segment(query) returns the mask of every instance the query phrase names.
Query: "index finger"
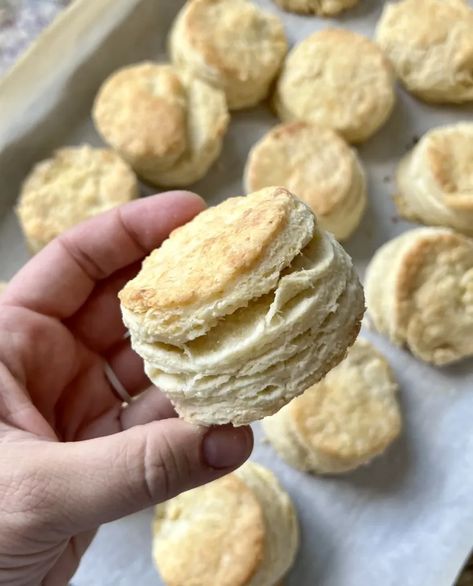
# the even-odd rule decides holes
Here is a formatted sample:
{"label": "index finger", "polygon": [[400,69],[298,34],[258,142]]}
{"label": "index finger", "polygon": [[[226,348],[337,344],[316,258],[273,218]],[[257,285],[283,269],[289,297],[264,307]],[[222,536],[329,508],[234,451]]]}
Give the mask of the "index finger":
{"label": "index finger", "polygon": [[2,303],[20,306],[61,319],[69,317],[77,311],[88,298],[96,283],[125,267],[142,259],[152,250],[160,245],[173,229],[189,221],[205,207],[203,200],[192,192],[176,191],[140,199],[113,209],[78,225],[64,233],[49,244],[26,264],[11,281],[2,299]]}

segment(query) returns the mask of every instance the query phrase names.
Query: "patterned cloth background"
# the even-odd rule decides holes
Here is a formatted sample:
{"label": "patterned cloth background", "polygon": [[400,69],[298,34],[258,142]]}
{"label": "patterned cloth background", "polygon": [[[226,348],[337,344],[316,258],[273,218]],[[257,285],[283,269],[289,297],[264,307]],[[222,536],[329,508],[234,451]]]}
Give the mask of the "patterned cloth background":
{"label": "patterned cloth background", "polygon": [[61,9],[72,1],[70,0],[0,0],[0,76],[12,65],[15,60],[46,25],[51,22]]}
{"label": "patterned cloth background", "polygon": [[[0,0],[0,77],[13,64],[17,57],[21,54],[44,27],[48,25],[61,10],[74,0]],[[468,566],[456,586],[473,586],[473,558],[471,558]]]}

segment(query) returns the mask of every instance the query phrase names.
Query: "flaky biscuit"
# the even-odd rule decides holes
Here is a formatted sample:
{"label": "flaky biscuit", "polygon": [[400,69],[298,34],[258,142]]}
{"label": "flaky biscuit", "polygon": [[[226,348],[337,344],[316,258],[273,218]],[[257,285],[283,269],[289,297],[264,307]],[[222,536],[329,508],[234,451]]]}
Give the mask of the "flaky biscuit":
{"label": "flaky biscuit", "polygon": [[94,122],[103,139],[120,153],[133,167],[139,175],[152,184],[166,186],[186,186],[203,177],[220,153],[223,139],[229,122],[229,116],[223,92],[200,80],[193,78],[170,65],[146,62],[124,68],[114,73],[104,82],[97,95],[93,110]]}
{"label": "flaky biscuit", "polygon": [[322,228],[334,234],[339,241],[349,237],[359,224],[367,204],[366,182],[364,172],[356,152],[351,148],[332,130],[312,124],[299,122],[281,124],[269,131],[250,151],[245,170],[245,185],[247,192],[256,191],[270,185],[284,185],[310,206],[319,221]]}
{"label": "flaky biscuit", "polygon": [[229,108],[235,110],[252,106],[264,99],[268,93],[271,82],[277,74],[287,50],[287,41],[281,21],[274,15],[263,11],[247,0],[193,0],[186,3],[177,17],[170,34],[169,49],[172,61],[192,74],[224,90],[226,95]]}
{"label": "flaky biscuit", "polygon": [[347,472],[367,463],[384,451],[400,433],[401,417],[396,395],[398,389],[389,365],[381,354],[367,341],[358,339],[350,349],[345,359],[327,374],[325,378],[308,389],[274,415],[262,421],[263,428],[271,443],[284,460],[297,469],[323,474],[331,474]]}
{"label": "flaky biscuit", "polygon": [[395,104],[394,75],[391,66],[378,47],[368,39],[351,31],[339,29],[328,29],[314,33],[293,48],[287,57],[277,84],[274,100],[274,108],[283,122],[296,121],[311,122],[332,128],[337,131],[350,142],[362,142],[376,132],[387,120]]}
{"label": "flaky biscuit", "polygon": [[133,172],[127,164],[112,150],[94,148],[84,145],[79,147],[68,147],[57,150],[52,157],[37,164],[30,173],[23,184],[16,211],[29,248],[33,253],[37,252],[49,242],[67,229],[82,221],[137,197],[139,193],[138,183]]}
{"label": "flaky biscuit", "polygon": [[311,13],[322,16],[332,16],[356,5],[360,0],[275,0],[276,4],[285,10],[304,14]]}
{"label": "flaky biscuit", "polygon": [[377,27],[376,36],[377,41],[393,64],[397,74],[407,89],[418,97],[429,102],[462,102],[473,101],[473,9],[463,0],[403,0],[397,3],[387,3]]}
{"label": "flaky biscuit", "polygon": [[368,266],[365,289],[369,314],[376,328],[399,346],[407,346],[416,357],[437,365],[444,365],[473,355],[473,240],[446,228],[418,228],[409,231],[383,245],[376,253]]}
{"label": "flaky biscuit", "polygon": [[124,321],[130,330],[133,348],[143,357],[147,374],[170,398],[180,416],[189,421],[206,425],[228,422],[241,425],[273,413],[321,377],[340,360],[357,335],[364,309],[363,293],[350,259],[335,240],[316,226],[315,218],[309,208],[284,188],[271,187],[245,197],[233,198],[202,213],[190,223],[174,232],[168,240],[145,260],[141,272],[119,293]]}
{"label": "flaky biscuit", "polygon": [[431,225],[437,225],[449,227],[473,237],[473,123],[463,123],[440,127],[429,131],[419,142],[410,153],[403,158],[399,165],[397,173],[397,190],[395,201],[401,215],[409,220]]}
{"label": "flaky biscuit", "polygon": [[289,496],[282,488],[273,473],[256,463],[248,462],[235,472],[209,484],[184,493],[157,507],[153,527],[153,559],[166,586],[275,586],[292,566],[299,543],[299,534],[297,516]]}

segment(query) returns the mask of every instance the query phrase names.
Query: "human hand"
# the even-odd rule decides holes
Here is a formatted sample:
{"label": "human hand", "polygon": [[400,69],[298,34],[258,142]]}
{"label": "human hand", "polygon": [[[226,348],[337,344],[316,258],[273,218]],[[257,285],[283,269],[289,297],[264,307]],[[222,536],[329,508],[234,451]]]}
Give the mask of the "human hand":
{"label": "human hand", "polygon": [[179,225],[191,219],[204,205],[201,199],[187,192],[173,192],[133,202],[85,222],[62,235],[33,258],[12,280],[0,299],[0,583],[12,586],[60,586],[68,582],[99,525],[167,499],[180,492],[222,476],[240,465],[248,457],[253,445],[250,428],[198,428],[177,418],[168,400],[154,388],[147,391],[129,405],[123,406],[104,375],[104,365],[106,360],[129,393],[136,396],[149,386],[141,359],[131,350],[121,318],[116,292],[138,271],[140,261]]}

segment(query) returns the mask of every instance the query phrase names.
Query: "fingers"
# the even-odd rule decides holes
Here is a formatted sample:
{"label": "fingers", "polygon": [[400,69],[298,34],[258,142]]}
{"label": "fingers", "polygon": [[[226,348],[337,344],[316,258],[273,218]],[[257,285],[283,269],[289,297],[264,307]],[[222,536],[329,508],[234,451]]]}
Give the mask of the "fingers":
{"label": "fingers", "polygon": [[121,384],[132,397],[140,393],[149,387],[151,383],[144,371],[144,366],[142,358],[132,350],[129,339],[125,339],[113,347],[105,356],[110,367]]}
{"label": "fingers", "polygon": [[151,422],[176,417],[176,413],[168,398],[158,389],[152,386],[128,405],[124,406],[119,402],[100,417],[93,420],[86,426],[81,429],[76,439],[83,440],[96,438],[117,433],[138,425],[144,425]]}
{"label": "fingers", "polygon": [[239,466],[249,457],[253,443],[251,429],[247,427],[235,428],[228,426],[207,429],[194,426],[179,419],[170,419],[132,428],[124,432],[98,439],[67,444],[50,444],[41,451],[37,462],[38,472],[46,482],[55,506],[42,506],[44,522],[63,529],[66,535],[77,534],[170,498],[183,491],[218,478]]}
{"label": "fingers", "polygon": [[138,200],[109,211],[76,226],[53,241],[25,265],[12,280],[2,299],[3,303],[20,305],[35,311],[62,319],[70,317],[85,303],[97,282],[105,279],[117,271],[140,260],[163,241],[173,229],[193,218],[205,205],[202,199],[190,192],[176,191]]}
{"label": "fingers", "polygon": [[70,319],[64,321],[66,326],[90,349],[100,354],[122,340],[126,330],[121,314],[120,307],[117,297],[119,292],[127,282],[135,276],[139,270],[141,263],[135,263],[115,273],[107,279],[97,284],[88,299]]}

